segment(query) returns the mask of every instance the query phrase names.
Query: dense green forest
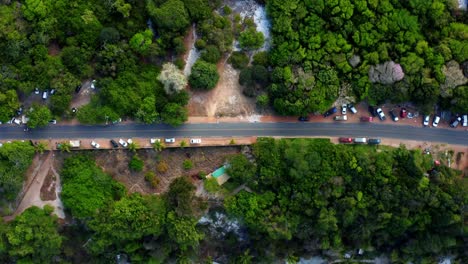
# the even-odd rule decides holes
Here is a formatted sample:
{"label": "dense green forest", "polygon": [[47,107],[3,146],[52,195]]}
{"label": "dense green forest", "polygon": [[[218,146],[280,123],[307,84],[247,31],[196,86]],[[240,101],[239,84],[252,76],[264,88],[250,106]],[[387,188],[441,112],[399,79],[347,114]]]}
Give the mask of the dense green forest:
{"label": "dense green forest", "polygon": [[[415,102],[426,112],[432,111],[434,104],[438,103],[447,109],[463,112],[468,108],[468,89],[466,85],[455,88],[446,84],[446,77],[443,72],[444,63],[454,60],[461,64],[468,60],[468,17],[466,11],[459,10],[457,1],[447,0],[319,0],[313,1],[291,0],[267,0],[267,8],[272,24],[273,46],[270,56],[271,63],[274,67],[271,77],[273,83],[268,89],[272,103],[278,112],[284,114],[297,115],[325,110],[334,102],[342,88],[350,86],[350,94],[358,101],[368,99],[371,104],[380,104],[388,100],[398,103],[410,101]],[[369,72],[372,66],[392,60],[401,67],[388,67],[402,77],[401,70],[405,73],[401,81],[384,80],[372,83]]]}
{"label": "dense green forest", "polygon": [[[431,156],[422,154],[420,150],[409,150],[402,146],[398,148],[367,146],[336,145],[325,139],[281,139],[261,138],[253,147],[254,160],[250,159],[241,154],[230,157],[228,173],[232,176],[227,185],[236,186],[244,184],[251,189],[233,195],[225,192],[224,203],[210,202],[195,196],[195,188],[190,177],[180,177],[172,182],[168,192],[161,195],[128,194],[123,186],[97,167],[91,154],[68,155],[61,172],[63,179],[62,199],[68,213],[74,220],[65,225],[59,225],[50,208],[30,208],[10,222],[0,224],[0,259],[3,263],[18,262],[32,262],[107,263],[115,261],[117,255],[128,258],[133,263],[165,263],[174,259],[179,263],[203,263],[215,260],[221,263],[270,263],[281,258],[294,263],[300,256],[323,255],[330,251],[340,253],[353,252],[353,258],[366,259],[385,254],[395,263],[434,263],[441,255],[454,254],[462,264],[466,259],[467,219],[465,207],[468,201],[468,182],[455,171],[444,166],[434,167]],[[237,220],[244,231],[225,231],[223,236],[214,235],[206,225],[200,224],[198,219],[214,208],[232,220]],[[213,229],[222,230],[232,225],[227,222]],[[364,249],[364,256],[355,255],[358,249]]]}

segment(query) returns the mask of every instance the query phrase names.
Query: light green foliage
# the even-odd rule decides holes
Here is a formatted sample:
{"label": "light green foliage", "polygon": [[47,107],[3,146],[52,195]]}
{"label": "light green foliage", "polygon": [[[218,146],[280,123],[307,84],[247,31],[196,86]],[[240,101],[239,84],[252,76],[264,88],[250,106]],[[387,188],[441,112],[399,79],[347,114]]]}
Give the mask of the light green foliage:
{"label": "light green foliage", "polygon": [[164,85],[164,89],[168,95],[169,95],[180,92],[180,91],[184,90],[187,85],[187,79],[180,69],[178,69],[175,64],[169,63],[165,63],[161,72],[158,77],[158,80]]}
{"label": "light green foliage", "polygon": [[184,123],[188,118],[188,114],[187,109],[182,106],[179,105],[174,103],[168,103],[164,108],[161,114],[162,121],[170,125],[175,127],[180,125]]}
{"label": "light green foliage", "polygon": [[185,159],[182,165],[184,169],[185,170],[189,170],[193,168],[193,163],[190,159],[186,159],[186,161]]}
{"label": "light green foliage", "polygon": [[18,263],[48,263],[52,262],[52,257],[59,254],[63,238],[57,233],[57,218],[51,215],[53,208],[46,206],[42,209],[35,206],[27,209],[20,215],[15,218],[12,222],[7,225],[5,232],[5,242],[7,254]]}
{"label": "light green foliage", "polygon": [[318,248],[324,250],[330,249],[339,250],[353,249],[365,245],[381,253],[394,248],[403,259],[417,259],[421,257],[436,257],[446,251],[462,250],[462,243],[455,240],[467,234],[462,228],[462,205],[454,201],[467,201],[466,183],[457,176],[457,172],[445,166],[438,167],[427,177],[423,175],[429,168],[420,150],[407,150],[404,146],[397,148],[377,151],[374,147],[335,145],[326,140],[287,139],[277,140],[261,137],[253,147],[257,165],[258,185],[251,186],[252,192],[243,191],[225,200],[225,207],[230,214],[241,218],[257,237],[253,240],[275,246],[273,251],[291,254],[301,253],[302,247],[290,246],[291,241],[302,245],[311,239],[316,239]]}
{"label": "light green foliage", "polygon": [[144,166],[144,162],[137,154],[133,155],[131,161],[130,159],[129,168],[137,172],[141,172],[142,171]]}
{"label": "light green foliage", "polygon": [[155,123],[159,115],[156,111],[155,98],[152,96],[143,99],[137,113],[136,112],[135,117],[139,119],[141,121],[147,124]]}
{"label": "light green foliage", "polygon": [[186,251],[190,248],[196,247],[199,243],[199,241],[203,239],[204,235],[196,230],[197,219],[189,217],[179,217],[173,212],[169,212],[167,218],[167,230],[169,238],[175,242],[179,246],[182,251]]}
{"label": "light green foliage", "polygon": [[220,191],[221,189],[221,188],[216,179],[217,178],[211,177],[209,178],[205,178],[203,182],[205,190],[210,193],[216,193]]}
{"label": "light green foliage", "polygon": [[0,92],[0,121],[4,123],[5,123],[12,118],[11,117],[15,116],[16,112],[19,108],[20,104],[19,105],[18,97],[15,90],[8,90],[4,93]]}
{"label": "light green foliage", "polygon": [[129,44],[132,49],[136,52],[142,54],[146,54],[149,48],[152,43],[153,34],[151,30],[147,28],[147,30],[135,34],[130,40]]}
{"label": "light green foliage", "polygon": [[30,166],[34,153],[34,147],[29,144],[29,142],[24,142],[14,141],[11,143],[3,143],[3,145],[0,149],[0,197],[9,201],[13,201],[16,197],[17,193],[21,190],[26,169]]}
{"label": "light green foliage", "polygon": [[264,42],[264,36],[262,32],[257,32],[255,28],[254,27],[250,27],[240,33],[239,39],[239,43],[242,49],[249,50],[254,50],[259,48],[263,46]]}
{"label": "light green foliage", "polygon": [[211,64],[201,60],[198,60],[193,66],[190,74],[189,81],[190,86],[194,89],[209,90],[215,87],[219,79],[219,75],[215,64]]}
{"label": "light green foliage", "polygon": [[97,167],[93,160],[85,156],[73,156],[65,160],[64,166],[61,175],[63,178],[63,184],[61,197],[64,204],[71,212],[74,217],[81,218],[94,216],[97,211],[103,208],[108,203],[118,198],[124,194],[124,186],[115,181],[108,175],[104,173],[101,169]]}
{"label": "light green foliage", "polygon": [[27,111],[26,115],[29,119],[27,126],[31,128],[42,127],[46,126],[52,118],[52,116],[51,112],[46,106],[38,105],[37,104],[32,106],[32,109]]}

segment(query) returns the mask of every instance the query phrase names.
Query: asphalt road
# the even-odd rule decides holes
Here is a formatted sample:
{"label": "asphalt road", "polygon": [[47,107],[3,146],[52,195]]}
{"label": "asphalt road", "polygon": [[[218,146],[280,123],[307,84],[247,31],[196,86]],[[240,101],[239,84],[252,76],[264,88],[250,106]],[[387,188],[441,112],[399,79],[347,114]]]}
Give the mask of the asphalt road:
{"label": "asphalt road", "polygon": [[69,126],[51,125],[45,128],[36,129],[25,132],[21,126],[0,126],[0,140],[29,139],[53,139],[103,138],[160,137],[223,137],[246,136],[286,136],[290,137],[311,136],[320,136],[329,137],[333,136],[354,137],[369,137],[390,138],[425,141],[440,142],[452,144],[468,145],[468,131],[442,128],[417,127],[398,125],[387,125],[375,123],[321,123],[306,122],[302,123],[230,123],[208,124],[185,124],[176,128],[166,125],[123,124],[107,126]]}

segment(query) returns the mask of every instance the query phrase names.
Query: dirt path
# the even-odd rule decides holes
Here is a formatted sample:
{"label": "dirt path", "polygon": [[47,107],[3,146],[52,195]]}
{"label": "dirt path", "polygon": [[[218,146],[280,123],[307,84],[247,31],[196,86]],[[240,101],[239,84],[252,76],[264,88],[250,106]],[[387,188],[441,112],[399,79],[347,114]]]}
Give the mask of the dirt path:
{"label": "dirt path", "polygon": [[60,218],[66,218],[63,210],[63,206],[59,198],[52,201],[42,201],[40,197],[41,189],[44,183],[44,181],[50,170],[54,173],[57,178],[57,186],[56,190],[57,194],[57,197],[59,197],[58,192],[60,189],[60,178],[58,174],[53,167],[54,153],[50,151],[45,158],[42,163],[37,162],[36,164],[32,164],[37,166],[34,169],[32,174],[28,175],[28,179],[25,193],[18,207],[13,215],[3,218],[7,221],[14,219],[18,215],[28,208],[32,206],[37,206],[41,208],[46,204],[50,205],[54,207],[54,213]]}

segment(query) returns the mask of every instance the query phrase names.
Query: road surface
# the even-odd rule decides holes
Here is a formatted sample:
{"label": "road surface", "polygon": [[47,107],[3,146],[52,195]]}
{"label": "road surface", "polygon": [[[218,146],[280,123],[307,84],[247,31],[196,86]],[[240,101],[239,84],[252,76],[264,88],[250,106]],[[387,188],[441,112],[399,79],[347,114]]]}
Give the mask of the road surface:
{"label": "road surface", "polygon": [[185,124],[176,128],[161,124],[156,125],[124,124],[105,126],[87,126],[83,125],[69,126],[51,125],[45,128],[33,129],[27,132],[23,132],[23,127],[17,126],[0,126],[0,140],[29,139],[68,139],[91,138],[100,138],[163,137],[212,137],[257,136],[283,136],[287,137],[318,136],[331,137],[335,136],[350,137],[369,137],[390,138],[447,143],[449,144],[468,145],[468,131],[451,129],[407,126],[403,125],[386,125],[374,123],[327,123],[306,122],[302,123],[239,123],[197,124]]}

